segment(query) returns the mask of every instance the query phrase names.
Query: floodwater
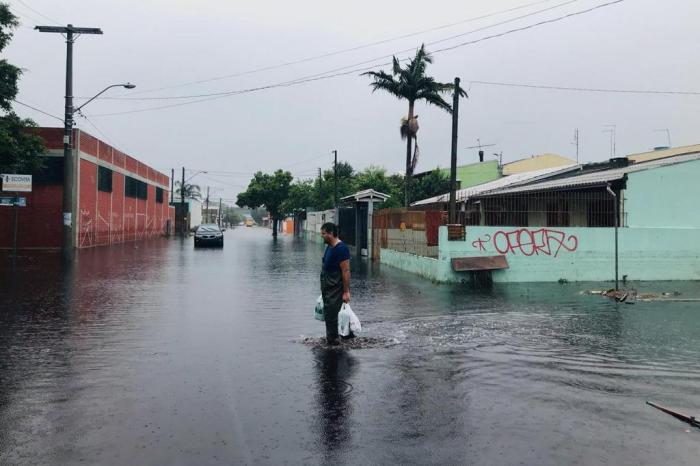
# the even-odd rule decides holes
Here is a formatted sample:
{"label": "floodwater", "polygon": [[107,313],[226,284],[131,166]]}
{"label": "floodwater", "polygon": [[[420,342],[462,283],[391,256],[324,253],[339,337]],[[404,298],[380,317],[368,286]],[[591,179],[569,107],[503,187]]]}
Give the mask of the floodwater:
{"label": "floodwater", "polygon": [[[700,304],[691,302],[640,302],[630,305],[579,292],[605,286],[587,284],[498,286],[476,292],[467,285],[438,286],[400,271],[353,259],[352,307],[363,322],[363,340],[346,349],[329,349],[318,343],[324,325],[313,319],[322,246],[285,236],[275,242],[262,228],[241,228],[227,232],[224,250],[193,250],[192,240],[164,239],[81,252],[70,270],[63,271],[55,255],[22,255],[14,274],[3,256],[0,293],[0,465],[133,465],[286,464],[663,465],[699,464],[700,431],[645,405],[648,400],[700,416]],[[640,286],[640,291],[665,292],[680,291],[685,298],[700,297],[699,283],[659,283]]]}

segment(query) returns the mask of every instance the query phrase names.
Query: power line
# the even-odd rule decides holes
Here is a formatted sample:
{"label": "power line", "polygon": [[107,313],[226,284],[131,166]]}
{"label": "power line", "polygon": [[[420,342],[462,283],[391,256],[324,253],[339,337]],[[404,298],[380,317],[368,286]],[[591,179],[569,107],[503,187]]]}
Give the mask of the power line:
{"label": "power line", "polygon": [[288,66],[309,62],[319,59],[372,47],[404,39],[439,30],[445,29],[459,25],[480,20],[523,9],[540,4],[551,2],[553,0],[540,0],[511,8],[439,26],[390,38],[369,43],[344,49],[338,50],[296,60],[226,75],[187,82],[175,85],[149,89],[139,91],[130,93],[130,95],[148,93],[200,84],[237,77],[250,74],[277,69]]}
{"label": "power line", "polygon": [[[513,18],[458,34],[434,41],[426,43],[427,46],[433,45],[499,26],[535,15],[568,5],[580,1],[578,0],[568,0],[558,4]],[[100,98],[103,100],[143,101],[150,100],[175,100],[201,98],[219,96],[226,96],[240,91],[222,91],[218,92],[194,94],[179,96],[145,97],[133,97],[131,92],[129,97],[121,97],[117,96]],[[362,65],[366,65],[381,60],[392,58],[393,56],[414,51],[414,48],[407,48],[393,53],[332,69],[310,75],[300,77],[293,80],[280,83],[280,85],[318,77],[356,67]],[[367,69],[371,69],[377,66],[384,66],[391,63],[374,64]],[[408,59],[403,59],[399,61],[404,61]],[[354,73],[354,70],[349,73]]]}
{"label": "power line", "polygon": [[39,109],[33,106],[17,100],[16,99],[12,99],[12,101],[16,103],[31,109],[47,116],[49,116],[58,120],[62,123],[64,122],[63,118],[62,118]]}
{"label": "power line", "polygon": [[432,53],[439,53],[483,41],[504,36],[511,33],[520,32],[538,27],[544,25],[553,23],[577,16],[589,13],[599,9],[617,4],[622,2],[625,0],[614,0],[609,2],[586,9],[564,15],[553,19],[545,20],[529,25],[489,36],[477,40],[465,42],[433,51]]}
{"label": "power line", "polygon": [[472,80],[469,83],[476,84],[510,87],[530,88],[550,90],[573,91],[584,92],[607,93],[640,94],[675,95],[700,95],[700,92],[694,91],[657,90],[641,90],[625,89],[603,88],[573,87],[561,86],[528,84],[520,83],[499,82]]}
{"label": "power line", "polygon": [[[386,63],[376,64],[371,66],[333,74],[323,74],[313,75],[295,80],[246,89],[221,93],[216,93],[206,98],[166,105],[139,109],[92,115],[96,117],[114,116],[119,115],[151,111],[187,105],[248,93],[279,87],[287,87],[313,81],[325,79],[352,74],[376,68],[376,67],[389,65],[390,61]],[[615,0],[597,6],[551,19],[539,22],[528,26],[512,29],[501,33],[488,36],[441,49],[431,52],[432,53],[439,53],[478,43],[495,38],[549,24],[580,15],[602,8],[623,2],[625,0]],[[360,63],[360,64],[378,60],[377,59]],[[336,68],[336,70],[344,69],[349,67]],[[402,59],[399,61],[405,61],[408,59]]]}
{"label": "power line", "polygon": [[[43,22],[32,15],[22,11],[18,10],[16,5],[12,5],[11,8],[14,12],[15,14],[28,20],[33,23],[38,24]],[[33,29],[29,26],[25,26],[27,27],[31,29]]]}
{"label": "power line", "polygon": [[43,14],[26,3],[22,0],[16,0],[14,1],[18,2],[26,8],[30,10],[38,15],[43,18],[55,24],[56,25],[60,25],[62,26],[63,24]]}

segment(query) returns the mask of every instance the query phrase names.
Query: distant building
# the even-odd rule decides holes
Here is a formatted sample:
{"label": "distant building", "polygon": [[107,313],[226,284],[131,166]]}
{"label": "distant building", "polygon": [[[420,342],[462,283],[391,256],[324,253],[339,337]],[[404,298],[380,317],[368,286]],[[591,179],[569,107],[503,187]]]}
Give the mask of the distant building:
{"label": "distant building", "polygon": [[576,164],[576,161],[556,154],[547,153],[545,154],[531,156],[530,158],[523,158],[512,162],[506,163],[502,165],[502,175],[505,176],[520,173],[528,172],[545,169],[568,166]]}
{"label": "distant building", "polygon": [[683,146],[668,148],[658,148],[655,150],[642,153],[631,154],[626,157],[633,162],[642,162],[680,155],[698,152],[700,152],[700,144],[694,144],[696,145]]}

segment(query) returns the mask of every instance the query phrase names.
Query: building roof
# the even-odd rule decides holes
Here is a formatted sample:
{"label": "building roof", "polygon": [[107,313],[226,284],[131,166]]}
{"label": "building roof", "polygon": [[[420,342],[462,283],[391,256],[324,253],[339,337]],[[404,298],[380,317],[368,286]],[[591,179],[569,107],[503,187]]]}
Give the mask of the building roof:
{"label": "building roof", "polygon": [[376,191],[372,189],[368,189],[366,190],[360,191],[348,196],[343,197],[339,200],[344,201],[367,202],[373,201],[377,201],[382,202],[386,200],[391,197],[390,195]]}
{"label": "building roof", "polygon": [[573,160],[553,153],[544,153],[546,154],[536,155],[511,162],[503,164],[502,168],[502,172],[504,176],[536,170],[573,165],[573,164],[577,163]]}
{"label": "building roof", "polygon": [[675,164],[693,161],[700,160],[700,151],[694,153],[659,159],[638,163],[634,163],[624,167],[585,173],[584,174],[549,180],[517,186],[507,186],[480,193],[488,196],[532,192],[559,189],[577,189],[581,188],[603,186],[611,182],[623,179],[629,173],[652,169]]}
{"label": "building roof", "polygon": [[628,159],[636,163],[648,161],[680,155],[698,152],[700,152],[700,143],[695,145],[683,146],[669,148],[634,154],[627,155]]}
{"label": "building roof", "polygon": [[[570,165],[566,167],[561,167],[547,168],[523,173],[519,173],[507,176],[485,183],[456,191],[456,199],[462,202],[469,198],[483,193],[501,188],[509,187],[538,180],[577,169],[580,165]],[[440,203],[445,203],[449,201],[449,193],[418,201],[413,203],[412,206],[433,204]]]}
{"label": "building roof", "polygon": [[[456,178],[460,183],[461,188],[465,188],[482,184],[500,178],[501,176],[497,160],[487,160],[483,162],[477,162],[458,166],[457,169]],[[440,171],[450,176],[450,168],[445,169],[440,169]]]}

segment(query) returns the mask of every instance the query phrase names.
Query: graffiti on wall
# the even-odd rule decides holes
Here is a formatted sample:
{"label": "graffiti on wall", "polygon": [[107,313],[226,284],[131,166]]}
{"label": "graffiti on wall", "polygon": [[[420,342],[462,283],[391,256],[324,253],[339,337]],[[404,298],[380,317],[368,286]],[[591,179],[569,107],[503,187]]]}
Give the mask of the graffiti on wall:
{"label": "graffiti on wall", "polygon": [[472,242],[472,246],[480,251],[487,251],[490,245],[495,251],[501,254],[522,255],[527,257],[535,255],[558,257],[560,253],[577,251],[578,245],[578,238],[574,235],[558,230],[544,228],[533,230],[526,228],[521,228],[509,231],[499,230],[492,235],[486,234]]}

